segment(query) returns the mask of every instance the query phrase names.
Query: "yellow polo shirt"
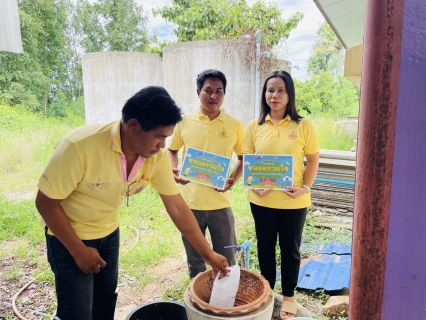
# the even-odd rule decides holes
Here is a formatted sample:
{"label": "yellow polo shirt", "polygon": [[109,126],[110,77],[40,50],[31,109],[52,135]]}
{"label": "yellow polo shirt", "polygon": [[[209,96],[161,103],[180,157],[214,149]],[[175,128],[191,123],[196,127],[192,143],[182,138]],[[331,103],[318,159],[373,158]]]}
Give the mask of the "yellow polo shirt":
{"label": "yellow polo shirt", "polygon": [[[202,150],[230,158],[231,158],[234,151],[239,156],[243,155],[241,149],[244,136],[244,127],[241,121],[230,115],[222,108],[218,117],[212,120],[207,116],[201,113],[200,108],[198,110],[185,116],[184,120],[177,125],[169,142],[168,148],[175,151],[180,150],[183,146],[183,157],[185,156],[187,148],[190,147]],[[181,194],[188,205],[191,209],[200,210],[213,210],[231,207],[229,192],[220,193],[209,187],[192,182],[185,185],[178,185]]]}
{"label": "yellow polo shirt", "polygon": [[[303,185],[304,167],[304,154],[316,154],[320,149],[318,139],[315,128],[309,120],[302,118],[298,124],[291,120],[290,115],[276,124],[272,120],[268,114],[264,125],[258,125],[257,119],[251,121],[248,125],[242,149],[244,154],[269,154],[294,155],[294,176],[293,185],[297,187]],[[281,191],[276,190],[262,198],[250,190],[247,197],[248,201],[260,206],[282,209],[295,209],[307,207],[311,205],[311,201],[310,194],[306,194],[296,199],[290,197]]]}
{"label": "yellow polo shirt", "polygon": [[130,194],[134,195],[142,191],[146,186],[150,185],[160,193],[166,195],[173,195],[179,193],[172,174],[171,164],[164,149],[155,155],[146,159],[139,157],[132,169],[131,174],[127,177],[125,158],[121,149],[120,128],[120,120],[106,125],[86,125],[69,133],[57,144],[39,181],[39,190],[52,199],[63,199],[61,204],[74,230],[81,239],[85,240],[102,238],[113,232],[119,225],[119,211],[125,195],[125,187],[133,183],[129,188]]}

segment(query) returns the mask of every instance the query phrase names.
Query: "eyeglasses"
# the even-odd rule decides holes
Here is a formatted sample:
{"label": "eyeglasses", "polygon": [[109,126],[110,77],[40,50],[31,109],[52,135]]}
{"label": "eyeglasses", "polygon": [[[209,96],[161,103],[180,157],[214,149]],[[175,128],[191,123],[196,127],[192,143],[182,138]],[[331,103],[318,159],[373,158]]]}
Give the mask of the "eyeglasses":
{"label": "eyeglasses", "polygon": [[130,193],[132,192],[134,185],[137,182],[135,181],[129,183],[129,181],[125,181],[128,182],[124,184],[125,199],[124,199],[126,206],[130,206],[133,202],[134,199]]}

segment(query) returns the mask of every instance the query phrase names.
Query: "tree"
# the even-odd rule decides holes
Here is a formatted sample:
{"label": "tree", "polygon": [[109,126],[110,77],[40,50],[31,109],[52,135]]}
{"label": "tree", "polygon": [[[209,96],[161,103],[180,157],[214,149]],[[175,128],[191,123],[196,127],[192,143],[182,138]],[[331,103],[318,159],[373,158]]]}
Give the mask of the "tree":
{"label": "tree", "polygon": [[294,29],[302,18],[303,14],[298,12],[294,14],[288,19],[282,19],[282,12],[276,3],[259,0],[254,3],[252,7],[248,6],[245,0],[219,0],[215,1],[203,0],[172,0],[172,6],[167,6],[153,10],[154,16],[160,15],[167,21],[175,23],[178,27],[174,31],[178,38],[179,42],[199,40],[209,40],[222,39],[235,40],[246,34],[253,34],[258,30],[262,30],[262,44],[272,47],[278,44],[280,40],[289,36],[290,31]]}
{"label": "tree", "polygon": [[308,74],[317,74],[321,72],[328,71],[336,77],[342,74],[343,70],[344,47],[326,21],[320,27],[317,33],[315,44],[314,44],[312,56],[308,59]]}
{"label": "tree", "polygon": [[19,0],[19,9],[21,32],[24,50],[24,54],[0,53],[0,97],[10,104],[24,104],[30,109],[35,111],[43,109],[47,114],[47,106],[56,87],[63,81],[66,74],[64,66],[64,52],[65,40],[63,36],[63,31],[66,25],[67,14],[64,0]]}
{"label": "tree", "polygon": [[359,97],[359,89],[347,79],[340,75],[335,78],[327,71],[312,76],[311,79],[302,82],[295,80],[295,88],[297,93],[296,98],[296,106],[304,113],[316,115],[325,115],[337,119],[358,115]]}
{"label": "tree", "polygon": [[156,35],[148,33],[146,25],[148,20],[142,6],[137,4],[134,0],[99,0],[93,3],[86,0],[78,0],[76,7],[76,13],[74,17],[74,26],[80,36],[82,49],[86,52],[117,51],[145,51],[146,45],[156,40]]}

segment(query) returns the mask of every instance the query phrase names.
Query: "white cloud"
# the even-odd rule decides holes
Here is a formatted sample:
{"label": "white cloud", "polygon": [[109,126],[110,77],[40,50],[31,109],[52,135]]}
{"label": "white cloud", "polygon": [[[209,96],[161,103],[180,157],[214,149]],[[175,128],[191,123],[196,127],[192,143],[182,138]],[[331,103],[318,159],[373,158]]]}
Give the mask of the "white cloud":
{"label": "white cloud", "polygon": [[[303,81],[307,78],[307,61],[310,56],[318,28],[325,20],[313,0],[278,0],[279,7],[284,10],[283,17],[287,18],[296,12],[302,12],[304,17],[296,29],[293,30],[286,42],[286,46],[288,51],[286,55],[286,59],[292,62],[293,67],[299,66],[299,70],[292,68],[292,76],[296,79]],[[175,25],[171,23],[167,23],[161,16],[153,17],[151,9],[166,6],[171,6],[171,0],[138,0],[149,14],[150,18],[148,24],[149,30],[157,30],[159,34],[158,36],[159,40],[175,40],[177,39],[173,31]],[[247,4],[251,5],[256,1],[254,0],[247,0]]]}
{"label": "white cloud", "polygon": [[291,32],[289,37],[287,40],[287,46],[289,50],[288,60],[290,60],[293,66],[299,66],[299,70],[292,68],[292,76],[297,79],[302,81],[307,78],[307,60],[309,59],[315,40],[316,33],[320,26],[325,20],[313,0],[299,0],[297,1],[287,0],[278,1],[280,7],[285,9],[283,14],[284,18],[288,18],[292,14],[296,12],[301,12],[304,14],[304,18],[300,22],[298,26]]}

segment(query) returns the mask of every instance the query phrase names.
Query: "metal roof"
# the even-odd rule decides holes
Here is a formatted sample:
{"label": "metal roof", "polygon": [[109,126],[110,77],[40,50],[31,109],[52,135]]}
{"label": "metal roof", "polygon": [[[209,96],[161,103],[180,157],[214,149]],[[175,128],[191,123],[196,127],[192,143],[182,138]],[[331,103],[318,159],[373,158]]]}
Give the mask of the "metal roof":
{"label": "metal roof", "polygon": [[331,27],[346,49],[363,43],[364,27],[365,4],[365,0],[313,0]]}
{"label": "metal roof", "polygon": [[297,287],[299,288],[312,290],[316,290],[321,288],[327,291],[341,290],[343,288],[350,288],[350,277],[351,255],[327,255],[321,254],[314,260],[309,261],[300,269]]}

